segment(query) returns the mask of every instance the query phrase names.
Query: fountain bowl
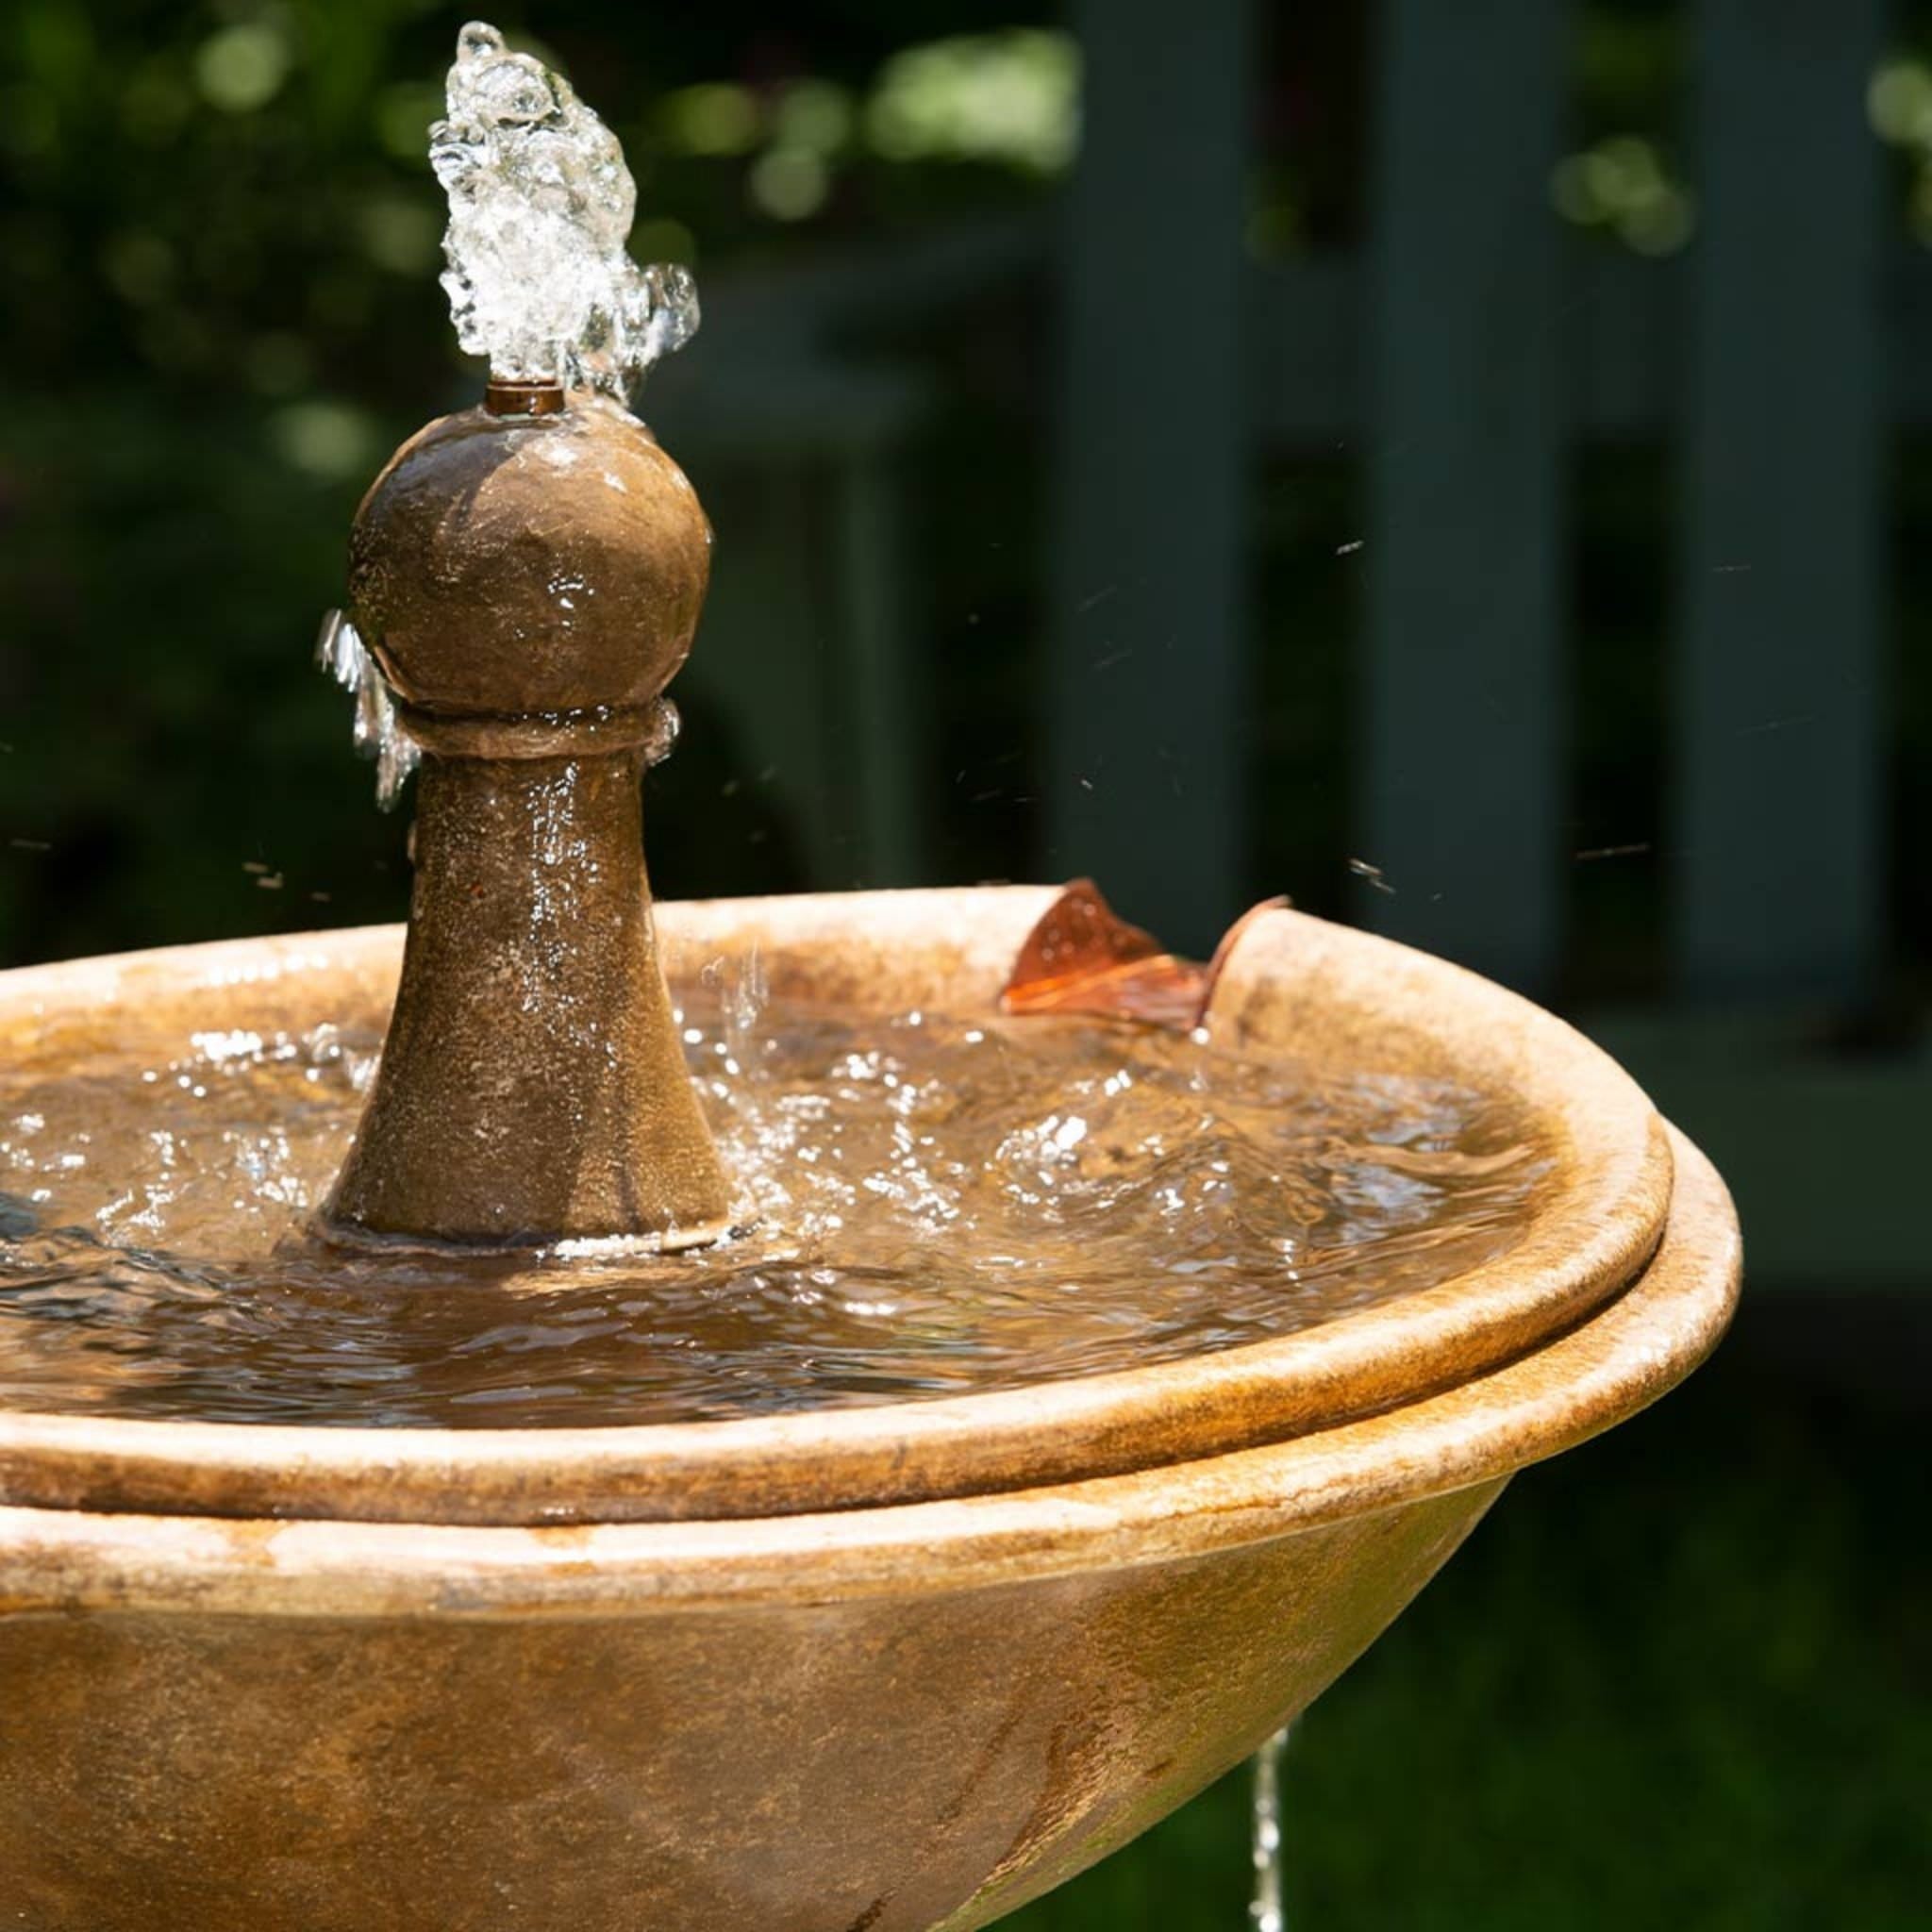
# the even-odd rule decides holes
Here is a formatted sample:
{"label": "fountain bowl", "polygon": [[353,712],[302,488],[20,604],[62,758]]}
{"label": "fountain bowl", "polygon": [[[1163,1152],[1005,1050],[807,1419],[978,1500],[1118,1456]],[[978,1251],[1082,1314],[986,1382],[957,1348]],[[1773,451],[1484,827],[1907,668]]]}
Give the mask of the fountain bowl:
{"label": "fountain bowl", "polygon": [[[1453,1552],[1516,1471],[1620,1422],[1674,1385],[1714,1347],[1733,1307],[1740,1263],[1735,1218],[1718,1177],[1606,1058],[1546,1014],[1475,977],[1381,941],[1282,911],[1256,921],[1225,964],[1208,1024],[1225,1044],[1510,1084],[1557,1151],[1542,1211],[1501,1261],[1422,1294],[1273,1342],[1029,1391],[674,1428],[489,1431],[281,1429],[54,1415],[0,1414],[0,1914],[33,1932],[233,1932],[676,1927],[678,1932],[957,1932],[990,1922],[1105,1856],[1239,1761],[1357,1657]],[[659,908],[672,981],[756,943],[774,991],[874,1008],[982,1011],[1050,893],[1016,889]],[[0,976],[0,1041],[55,1065],[101,1050],[133,1016],[257,1026],[381,1007],[394,984],[400,936],[387,930],[192,948]]]}

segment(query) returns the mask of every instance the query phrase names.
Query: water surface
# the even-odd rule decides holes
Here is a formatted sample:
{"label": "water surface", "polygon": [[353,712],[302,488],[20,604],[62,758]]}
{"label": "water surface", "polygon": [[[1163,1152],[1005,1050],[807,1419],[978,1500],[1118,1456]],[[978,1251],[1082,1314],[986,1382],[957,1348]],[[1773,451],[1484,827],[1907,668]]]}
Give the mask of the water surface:
{"label": "water surface", "polygon": [[694,996],[682,1018],[687,1054],[751,1231],[710,1251],[673,1257],[591,1252],[491,1257],[323,1251],[304,1236],[351,1137],[380,1043],[372,1025],[320,1024],[300,1033],[198,1032],[92,1060],[83,1071],[0,1075],[0,1407],[138,1416],[342,1425],[581,1425],[698,1420],[995,1390],[1158,1362],[1289,1334],[1425,1288],[1498,1256],[1519,1238],[1549,1158],[1513,1105],[1441,1081],[1321,1076],[1293,1059],[1242,1060],[1180,1036],[1068,1021],[894,1019]]}

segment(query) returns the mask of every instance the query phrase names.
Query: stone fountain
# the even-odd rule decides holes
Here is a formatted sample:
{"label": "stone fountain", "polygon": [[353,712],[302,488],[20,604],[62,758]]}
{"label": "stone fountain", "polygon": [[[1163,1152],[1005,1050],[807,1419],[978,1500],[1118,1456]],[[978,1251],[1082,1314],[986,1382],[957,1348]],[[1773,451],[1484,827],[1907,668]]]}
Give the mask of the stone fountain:
{"label": "stone fountain", "polygon": [[673,735],[664,691],[697,627],[711,539],[691,485],[621,401],[629,375],[694,323],[688,286],[622,258],[630,189],[614,143],[560,82],[469,27],[432,153],[452,198],[451,285],[466,343],[492,357],[483,406],[431,425],[398,451],[364,500],[351,545],[348,613],[325,637],[392,786],[420,759],[410,924],[77,961],[0,976],[0,1034],[11,1063],[57,1081],[184,1039],[303,1040],[360,1016],[388,1037],[347,1160],[276,1251],[291,1271],[390,1267],[500,1269],[504,1296],[544,1293],[539,1257],[584,1242],[666,1270],[788,1230],[749,1229],[686,1070],[674,1007],[722,962],[756,959],[770,998],[884,1026],[895,1016],[1177,1009],[1207,1050],[1316,1081],[1437,1080],[1507,1101],[1543,1154],[1508,1240],[1441,1279],[1273,1335],[950,1394],[599,1426],[369,1426],[126,1412],[85,1400],[0,1404],[0,1921],[34,1932],[458,1932],[458,1928],[965,1932],[1072,1876],[1249,1755],[1359,1655],[1455,1549],[1517,1470],[1625,1419],[1696,1366],[1728,1321],[1740,1266],[1734,1216],[1718,1177],[1610,1061],[1553,1017],[1451,965],[1276,908],[1243,921],[1208,972],[1166,959],[1083,894],[1021,887],[653,907],[642,867],[639,776]]}

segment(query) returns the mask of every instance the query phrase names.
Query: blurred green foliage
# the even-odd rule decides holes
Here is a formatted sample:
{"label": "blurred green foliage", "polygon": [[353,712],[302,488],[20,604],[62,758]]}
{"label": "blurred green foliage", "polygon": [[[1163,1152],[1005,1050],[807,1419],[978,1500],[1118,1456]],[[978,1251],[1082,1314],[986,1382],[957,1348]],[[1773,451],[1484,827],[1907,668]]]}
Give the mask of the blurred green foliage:
{"label": "blurred green foliage", "polygon": [[[402,819],[379,818],[347,746],[344,706],[304,668],[308,636],[341,591],[342,544],[358,495],[390,449],[427,416],[471,399],[477,374],[457,352],[440,286],[441,203],[424,148],[463,10],[400,0],[170,6],[23,0],[0,18],[0,245],[12,296],[0,314],[0,366],[16,373],[0,424],[0,962],[232,933],[398,917],[406,901]],[[850,0],[784,26],[743,4],[674,14],[608,1],[545,10],[539,38],[522,7],[497,9],[505,28],[577,79],[624,141],[640,185],[639,253],[712,268],[796,261],[856,236],[869,241],[1039,205],[1074,147],[1078,60],[1067,36],[1008,7]],[[714,804],[730,776],[695,732],[661,784],[654,841],[672,889],[795,885],[782,827]],[[997,585],[967,588],[969,602],[997,601]]]}
{"label": "blurred green foliage", "polygon": [[[1932,1656],[1924,1638],[1932,1558],[1910,1529],[1925,1412],[1924,1388],[1852,1395],[1798,1355],[1820,1325],[1843,1326],[1847,1311],[1821,1301],[1798,1309],[1753,1310],[1712,1364],[1657,1409],[1588,1447],[1518,1478],[1459,1555],[1363,1660],[1315,1706],[1293,1733],[1283,1777],[1288,1927],[1404,1927],[1406,1932],[1541,1932],[1677,1925],[1708,1932],[1806,1932],[1820,1924],[1889,1932],[1924,1924],[1932,1874],[1924,1795],[1932,1790]],[[1016,1932],[1082,1932],[1088,1927],[1235,1932],[1245,1894],[1247,1778],[1240,1773],[1102,1866],[1006,1922]]]}

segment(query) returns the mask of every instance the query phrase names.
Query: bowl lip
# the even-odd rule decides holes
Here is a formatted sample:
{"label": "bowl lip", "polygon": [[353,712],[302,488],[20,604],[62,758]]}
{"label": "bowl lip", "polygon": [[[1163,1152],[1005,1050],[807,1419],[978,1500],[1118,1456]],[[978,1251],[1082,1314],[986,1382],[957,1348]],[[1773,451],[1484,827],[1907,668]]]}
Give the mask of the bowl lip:
{"label": "bowl lip", "polygon": [[1315,1433],[1208,1458],[1036,1490],[808,1515],[541,1527],[114,1514],[0,1506],[0,1616],[93,1611],[346,1618],[606,1618],[945,1593],[1195,1559],[1503,1482],[1518,1470],[1614,1426],[1668,1391],[1716,1347],[1736,1307],[1743,1258],[1733,1204],[1709,1160],[1672,1129],[1679,1177],[1665,1238],[1647,1269],[1612,1302],[1545,1347],[1448,1391]]}
{"label": "bowl lip", "polygon": [[[1558,1151],[1550,1198],[1521,1241],[1492,1261],[1425,1291],[1274,1339],[1139,1368],[987,1392],[694,1423],[498,1429],[379,1428],[142,1419],[0,1409],[0,1500],[40,1507],[489,1524],[744,1518],[913,1503],[1127,1473],[1280,1441],[1452,1386],[1531,1350],[1621,1291],[1654,1254],[1672,1191],[1671,1146],[1646,1096],[1607,1056],[1554,1016],[1480,976],[1385,939],[1281,908],[1252,921],[1226,963],[1207,1023],[1235,1051],[1266,1051],[1267,1001],[1289,983],[1357,989],[1354,1009],[1424,1041],[1461,1042],[1451,1060],[1504,1052]],[[1023,935],[1058,895],[1055,888],[951,889],[659,904],[657,924],[675,978],[728,944],[761,946],[768,974],[823,972],[857,951],[890,959],[937,931],[983,928],[951,975],[988,1012]],[[385,926],[204,944],[75,961],[0,974],[0,1030],[116,998],[192,995],[238,984],[327,974],[377,985],[391,973],[403,928]]]}

